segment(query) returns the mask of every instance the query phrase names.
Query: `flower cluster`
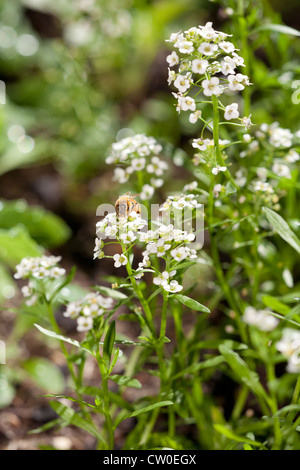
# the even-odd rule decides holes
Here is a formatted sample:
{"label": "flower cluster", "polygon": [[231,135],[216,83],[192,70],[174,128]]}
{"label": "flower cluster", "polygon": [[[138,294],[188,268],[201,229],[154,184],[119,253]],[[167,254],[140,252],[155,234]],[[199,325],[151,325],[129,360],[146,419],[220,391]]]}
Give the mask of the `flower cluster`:
{"label": "flower cluster", "polygon": [[292,328],[285,328],[283,330],[281,339],[276,343],[276,347],[278,351],[282,353],[288,360],[287,371],[291,373],[300,373],[300,332]]}
{"label": "flower cluster", "polygon": [[275,211],[281,207],[278,203],[280,196],[284,194],[280,188],[281,179],[291,179],[293,170],[295,169],[295,165],[300,159],[300,155],[293,147],[299,143],[300,131],[293,133],[288,129],[281,128],[277,122],[270,124],[263,123],[254,133],[253,138],[249,135],[251,141],[246,150],[240,153],[240,158],[251,157],[255,159],[260,152],[268,156],[265,159],[265,165],[261,164],[256,169],[257,179],[253,180],[251,186],[253,191],[258,194],[265,204],[272,204]]}
{"label": "flower cluster", "polygon": [[122,184],[127,182],[132,174],[136,172],[140,174],[147,175],[148,181],[144,181],[140,189],[140,198],[143,200],[149,200],[153,195],[154,189],[162,186],[164,182],[162,177],[164,173],[168,168],[168,164],[158,156],[162,153],[162,146],[152,137],[148,137],[143,134],[137,134],[133,136],[125,138],[113,144],[110,155],[106,159],[106,164],[115,164],[119,165],[114,170],[114,180]]}
{"label": "flower cluster", "polygon": [[267,331],[265,332],[272,331],[279,323],[278,319],[271,315],[269,310],[266,309],[262,310],[257,310],[253,307],[249,306],[244,310],[243,321],[249,325],[253,325],[262,331]]}
{"label": "flower cluster", "polygon": [[[96,227],[97,238],[95,239],[94,258],[100,259],[104,257],[104,253],[103,248],[105,244],[104,239],[114,239],[128,246],[135,242],[138,237],[138,233],[147,225],[147,221],[134,211],[131,211],[127,217],[118,217],[115,211],[106,215],[101,221],[97,222]],[[127,261],[125,263],[123,259],[115,258],[115,266],[119,267],[122,265],[126,265]]]}
{"label": "flower cluster", "polygon": [[57,266],[62,257],[58,256],[43,256],[41,257],[27,257],[22,259],[20,263],[16,267],[16,272],[14,275],[15,279],[27,278],[31,276],[37,279],[41,279],[45,278],[54,279],[63,276],[66,270]]}
{"label": "flower cluster", "polygon": [[[200,137],[202,138],[195,138],[192,142],[192,146],[196,149],[197,153],[194,156],[193,162],[196,167],[201,163],[206,163],[211,169],[212,174],[217,175],[220,171],[224,173],[227,169],[225,166],[216,164],[214,154],[215,150],[214,149],[214,140],[206,138]],[[221,150],[230,144],[230,141],[225,139],[219,139],[219,146]]]}
{"label": "flower cluster", "polygon": [[[192,231],[184,230],[175,227],[170,222],[168,225],[163,223],[159,220],[153,222],[158,228],[147,230],[147,222],[138,214],[132,212],[126,217],[118,217],[116,213],[109,214],[96,224],[97,231],[97,235],[94,252],[94,259],[100,259],[105,257],[113,259],[116,268],[127,265],[129,260],[129,253],[131,249],[136,242],[145,246],[145,248],[142,253],[143,258],[134,272],[135,279],[140,279],[144,274],[145,270],[155,273],[154,284],[161,285],[165,291],[172,293],[182,291],[182,287],[175,279],[171,279],[176,273],[176,267],[183,261],[192,260],[197,258],[196,250],[189,246],[195,239],[195,235]],[[178,210],[182,210],[186,207],[190,209],[196,209],[201,206],[193,194],[181,194],[177,196],[170,196],[161,207],[161,211],[165,212],[174,208]],[[103,249],[107,237],[113,238],[122,246],[122,253],[117,253],[112,256],[105,255]],[[165,265],[168,266],[162,274],[157,269],[156,264],[153,260],[153,258],[165,260]]]}
{"label": "flower cluster", "polygon": [[160,211],[165,211],[169,210],[174,209],[182,210],[186,208],[191,209],[196,209],[201,207],[203,205],[198,202],[198,201],[196,197],[192,194],[181,194],[173,196],[169,196],[164,203],[160,206]]}
{"label": "flower cluster", "polygon": [[[236,71],[237,67],[244,66],[244,59],[237,54],[234,44],[227,40],[229,35],[222,32],[217,31],[212,27],[212,23],[208,22],[205,26],[194,27],[184,32],[173,33],[168,41],[172,43],[175,49],[166,59],[170,67],[178,66],[178,73],[169,68],[169,73],[168,84],[173,84],[177,91],[174,95],[177,100],[177,111],[191,111],[190,118],[190,123],[195,123],[201,116],[201,112],[196,111],[196,102],[194,97],[188,95],[189,91],[195,88],[200,88],[206,98],[213,95],[220,96],[227,90],[231,92],[243,90],[246,86],[250,85],[248,76]],[[224,119],[229,120],[239,118],[238,103],[234,103],[223,108],[224,114]]]}
{"label": "flower cluster", "polygon": [[[136,271],[136,278],[142,277],[144,268],[152,268],[157,274],[153,280],[154,284],[162,286],[164,290],[171,293],[175,293],[181,291],[183,287],[175,280],[170,279],[177,273],[174,269],[183,261],[193,260],[197,258],[197,254],[196,250],[188,246],[195,238],[194,233],[175,228],[172,224],[166,225],[161,224],[156,230],[149,230],[140,234],[140,241],[146,242],[146,248],[143,252],[143,261],[139,263],[138,269]],[[155,263],[150,263],[153,256],[160,259],[164,259],[168,269],[160,273],[155,267]]]}
{"label": "flower cluster", "polygon": [[15,279],[23,279],[28,278],[29,280],[27,285],[22,287],[21,291],[26,299],[26,304],[30,306],[35,304],[37,300],[36,283],[39,280],[53,280],[61,277],[65,275],[65,269],[58,266],[59,261],[61,260],[61,256],[46,256],[44,255],[40,257],[27,257],[22,259],[20,263],[16,267],[16,272],[14,275]]}
{"label": "flower cluster", "polygon": [[82,299],[75,301],[69,303],[64,313],[64,317],[69,317],[77,320],[77,331],[81,332],[88,331],[92,329],[94,325],[94,319],[99,317],[103,315],[108,311],[112,309],[113,303],[113,299],[108,297],[104,297],[97,293],[89,293]]}
{"label": "flower cluster", "polygon": [[254,134],[254,138],[246,151],[241,152],[240,156],[243,157],[255,155],[260,148],[267,150],[273,154],[282,157],[282,162],[287,164],[299,161],[300,156],[296,150],[292,146],[299,143],[300,131],[294,133],[289,129],[280,127],[278,122],[275,122],[269,125],[265,123],[261,124]]}

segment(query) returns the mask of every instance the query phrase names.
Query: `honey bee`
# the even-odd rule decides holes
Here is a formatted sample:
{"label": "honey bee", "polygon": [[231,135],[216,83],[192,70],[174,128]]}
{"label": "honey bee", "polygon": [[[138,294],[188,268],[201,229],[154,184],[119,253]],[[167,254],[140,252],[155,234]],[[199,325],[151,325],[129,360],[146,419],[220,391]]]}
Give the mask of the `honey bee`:
{"label": "honey bee", "polygon": [[140,205],[134,198],[135,196],[130,195],[130,193],[128,192],[118,198],[115,204],[115,210],[118,217],[128,217],[132,211],[136,212],[137,214],[141,214],[141,210]]}

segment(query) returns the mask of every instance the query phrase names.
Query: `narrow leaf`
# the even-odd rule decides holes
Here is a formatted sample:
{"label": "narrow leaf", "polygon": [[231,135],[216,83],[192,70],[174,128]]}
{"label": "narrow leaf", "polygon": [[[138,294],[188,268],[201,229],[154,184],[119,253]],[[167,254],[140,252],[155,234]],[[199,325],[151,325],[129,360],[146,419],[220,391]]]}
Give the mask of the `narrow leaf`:
{"label": "narrow leaf", "polygon": [[291,229],[286,221],[278,214],[274,211],[264,206],[262,210],[266,216],[269,222],[272,227],[280,236],[283,239],[299,253],[300,253],[300,241],[296,235]]}
{"label": "narrow leaf", "polygon": [[69,425],[73,425],[80,428],[84,430],[95,437],[100,440],[105,444],[106,444],[103,437],[96,427],[92,422],[87,421],[79,415],[72,409],[66,406],[59,402],[53,401],[49,403],[54,410],[61,418],[64,421]]}
{"label": "narrow leaf", "polygon": [[268,404],[268,397],[264,389],[259,380],[258,374],[250,369],[247,364],[237,353],[226,346],[222,344],[219,348],[220,352],[228,364],[235,374],[238,380],[243,383],[252,390],[255,395],[262,397]]}
{"label": "narrow leaf", "polygon": [[66,342],[89,353],[89,354],[93,354],[92,351],[81,345],[79,341],[64,336],[56,333],[41,326],[35,323],[34,326],[40,331],[47,336],[57,339],[57,340]]}
{"label": "narrow leaf", "polygon": [[229,439],[234,440],[234,441],[248,444],[252,446],[258,447],[262,447],[262,443],[240,436],[229,429],[223,425],[219,424],[215,424],[214,426],[215,430],[223,435]]}
{"label": "narrow leaf", "polygon": [[294,28],[281,24],[264,24],[253,30],[251,34],[254,34],[263,31],[268,31],[291,35],[298,37],[300,37],[300,32]]}
{"label": "narrow leaf", "polygon": [[193,310],[199,311],[207,313],[210,313],[210,310],[208,308],[197,301],[187,296],[180,294],[176,294],[172,297],[175,298],[180,302],[189,308]]}

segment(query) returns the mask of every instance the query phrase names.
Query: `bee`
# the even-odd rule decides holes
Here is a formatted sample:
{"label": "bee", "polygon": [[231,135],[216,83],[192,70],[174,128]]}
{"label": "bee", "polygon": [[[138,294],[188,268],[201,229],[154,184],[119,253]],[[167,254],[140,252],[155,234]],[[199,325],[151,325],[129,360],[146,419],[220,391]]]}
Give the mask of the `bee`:
{"label": "bee", "polygon": [[128,192],[118,198],[115,204],[115,210],[118,217],[128,217],[132,211],[136,212],[137,214],[141,214],[141,210],[140,205],[134,198],[135,196],[130,195],[130,193]]}

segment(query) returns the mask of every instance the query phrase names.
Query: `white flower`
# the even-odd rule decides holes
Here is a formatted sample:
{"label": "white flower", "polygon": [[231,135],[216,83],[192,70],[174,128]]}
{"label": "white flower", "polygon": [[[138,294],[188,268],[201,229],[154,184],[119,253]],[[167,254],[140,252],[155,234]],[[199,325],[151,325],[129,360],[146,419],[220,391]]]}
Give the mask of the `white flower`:
{"label": "white flower", "polygon": [[151,254],[156,254],[158,258],[159,257],[163,257],[166,253],[166,251],[170,249],[171,245],[171,244],[166,243],[166,241],[162,239],[157,240],[159,241],[153,243],[153,242],[147,245],[147,251]]}
{"label": "white flower", "polygon": [[164,184],[164,180],[161,178],[151,178],[150,182],[153,187],[155,188],[159,188]]}
{"label": "white flower", "polygon": [[243,125],[244,125],[246,130],[250,129],[252,127],[253,123],[251,121],[251,114],[249,117],[245,116],[246,117],[243,117],[241,121]]}
{"label": "white flower", "polygon": [[141,201],[142,200],[150,200],[152,197],[154,193],[154,187],[148,184],[144,184],[146,185],[143,185],[142,190],[140,194]]}
{"label": "white flower", "polygon": [[198,183],[197,181],[193,181],[193,182],[186,184],[183,188],[184,191],[192,191],[198,188]]}
{"label": "white flower", "polygon": [[153,173],[157,176],[161,176],[162,175],[164,171],[168,169],[168,167],[167,163],[160,159],[156,156],[155,156],[151,158],[151,163],[147,165],[147,172],[149,173]]}
{"label": "white flower", "polygon": [[227,120],[236,119],[239,117],[238,105],[237,103],[233,103],[230,105],[226,106],[224,114],[224,118]]}
{"label": "white flower", "polygon": [[221,171],[222,172],[224,172],[228,169],[224,166],[220,166],[218,164],[216,168],[215,166],[212,170],[212,172],[215,176],[216,175]]}
{"label": "white flower", "polygon": [[244,59],[240,56],[234,52],[231,53],[232,57],[235,62],[236,66],[245,66],[244,61]]}
{"label": "white flower", "polygon": [[26,277],[32,276],[38,279],[48,278],[52,279],[56,278],[61,277],[65,274],[65,268],[60,268],[56,265],[61,259],[61,257],[49,256],[43,256],[41,257],[32,257],[34,258],[27,257],[22,259],[20,263],[16,267],[16,272],[14,275],[14,279],[28,278]]}
{"label": "white flower", "polygon": [[168,292],[172,293],[176,293],[181,291],[183,288],[183,286],[179,285],[177,281],[175,280],[173,280],[169,283],[171,284],[163,284],[163,289]]}
{"label": "white flower", "polygon": [[186,96],[186,97],[179,94],[177,94],[173,93],[173,94],[178,100],[178,101],[176,109],[180,114],[181,109],[183,111],[192,110],[190,111],[195,111],[196,109],[196,105],[195,101],[192,97]]}
{"label": "white flower", "polygon": [[167,80],[169,87],[174,80],[175,80],[176,76],[176,74],[174,70],[168,69],[168,78]]}
{"label": "white flower", "polygon": [[276,347],[278,351],[280,351],[283,355],[287,357],[291,357],[295,350],[299,349],[300,347],[300,331],[292,328],[284,328],[282,332],[282,336],[280,340],[276,343]]}
{"label": "white flower", "polygon": [[207,80],[207,79],[202,82],[203,90],[204,95],[206,96],[219,95],[221,92],[221,88],[219,84],[219,80],[217,77],[213,77],[209,80]]}
{"label": "white flower", "polygon": [[134,231],[129,231],[126,233],[121,234],[120,239],[124,242],[122,243],[128,244],[132,243],[135,239],[136,241],[136,237],[133,232]]}
{"label": "white flower", "polygon": [[171,251],[171,255],[177,262],[181,261],[185,259],[189,256],[189,250],[185,247],[182,246],[182,247],[177,248]]}
{"label": "white flower", "polygon": [[239,91],[244,89],[246,85],[249,85],[249,80],[247,76],[239,73],[235,75],[229,75],[228,78],[229,85],[229,89],[233,91]]}
{"label": "white flower", "polygon": [[102,239],[97,237],[95,240],[95,244],[93,260],[94,259],[98,258],[99,259],[103,258],[104,254],[103,250],[102,249],[104,245],[104,243]]}
{"label": "white flower", "polygon": [[254,190],[257,191],[266,192],[270,194],[274,192],[272,187],[268,182],[258,181],[257,181],[254,186]]}
{"label": "white flower", "polygon": [[290,170],[288,166],[280,163],[279,162],[275,162],[272,167],[272,171],[277,175],[281,177],[290,178],[291,178],[291,175]]}
{"label": "white flower", "polygon": [[227,41],[221,41],[218,45],[223,51],[229,54],[230,53],[234,51],[235,51],[236,48],[235,47],[231,42]]}
{"label": "white flower", "polygon": [[263,331],[272,331],[279,323],[278,319],[271,315],[268,310],[257,310],[249,305],[245,310],[243,317],[244,322],[250,325],[254,325]]}
{"label": "white flower", "polygon": [[187,91],[190,87],[192,83],[192,81],[189,77],[182,75],[179,74],[176,78],[174,82],[174,86],[181,92],[183,93]]}
{"label": "white flower", "polygon": [[127,257],[123,254],[116,254],[113,256],[114,262],[115,260],[114,266],[117,268],[126,265],[128,261]]}
{"label": "white flower", "polygon": [[213,192],[214,196],[218,198],[219,197],[219,193],[222,191],[223,186],[220,184],[216,184],[215,186],[214,184]]}
{"label": "white flower", "polygon": [[158,276],[153,278],[153,282],[155,285],[162,286],[167,285],[168,283],[169,278],[174,276],[176,273],[176,271],[173,271],[169,273],[168,271],[164,271]]}
{"label": "white flower", "polygon": [[168,63],[170,67],[172,67],[178,64],[179,63],[179,59],[177,54],[174,50],[170,55],[167,56],[166,60]]}
{"label": "white flower", "polygon": [[243,140],[248,143],[252,140],[252,138],[250,134],[244,134],[243,136]]}
{"label": "white flower", "polygon": [[300,160],[300,156],[298,152],[297,153],[294,149],[290,149],[287,154],[286,154],[284,158],[287,162],[292,163],[294,163]]}
{"label": "white flower", "polygon": [[207,22],[205,26],[201,26],[199,27],[200,31],[199,31],[201,36],[205,39],[210,40],[214,40],[218,35],[217,33],[212,26],[212,22]]}
{"label": "white flower", "polygon": [[270,138],[270,144],[277,148],[282,147],[287,148],[291,146],[292,144],[292,140],[293,136],[292,132],[288,129],[284,129],[279,127],[269,128]]}
{"label": "white flower", "polygon": [[77,331],[82,332],[91,330],[93,327],[93,318],[89,316],[81,316],[77,318]]}
{"label": "white flower", "polygon": [[192,72],[196,73],[197,74],[204,74],[209,64],[209,62],[205,59],[200,60],[198,59],[194,59],[192,62]]}
{"label": "white flower", "polygon": [[236,65],[233,59],[227,56],[221,62],[221,69],[222,73],[226,76],[230,74],[234,74],[234,72]]}
{"label": "white flower", "polygon": [[215,53],[218,49],[218,45],[206,42],[204,42],[198,47],[198,51],[202,54],[207,56],[211,56],[215,54]]}
{"label": "white flower", "polygon": [[129,178],[129,173],[124,170],[123,168],[117,167],[114,169],[114,173],[113,180],[119,182],[117,183],[123,184],[127,182]]}
{"label": "white flower", "polygon": [[188,54],[192,53],[194,51],[193,42],[183,39],[179,38],[177,41],[174,45],[174,47],[177,47],[181,53]]}
{"label": "white flower", "polygon": [[139,171],[144,169],[146,164],[146,160],[145,157],[140,157],[142,158],[138,158],[132,159],[131,164],[131,168],[135,171]]}
{"label": "white flower", "polygon": [[276,343],[276,347],[278,351],[282,353],[288,360],[287,371],[291,373],[300,373],[300,331],[290,328],[285,328],[283,330],[281,339]]}
{"label": "white flower", "polygon": [[104,313],[104,309],[103,309],[96,304],[90,303],[92,304],[90,304],[83,306],[82,312],[84,316],[88,317],[92,317],[94,318],[103,314]]}
{"label": "white flower", "polygon": [[199,110],[192,113],[191,113],[189,117],[189,121],[194,124],[195,123],[199,120],[202,114],[202,112],[203,111]]}
{"label": "white flower", "polygon": [[210,139],[209,139],[198,138],[193,140],[192,145],[193,147],[198,149],[202,151],[205,151],[207,148],[207,144],[208,146],[211,142]]}

